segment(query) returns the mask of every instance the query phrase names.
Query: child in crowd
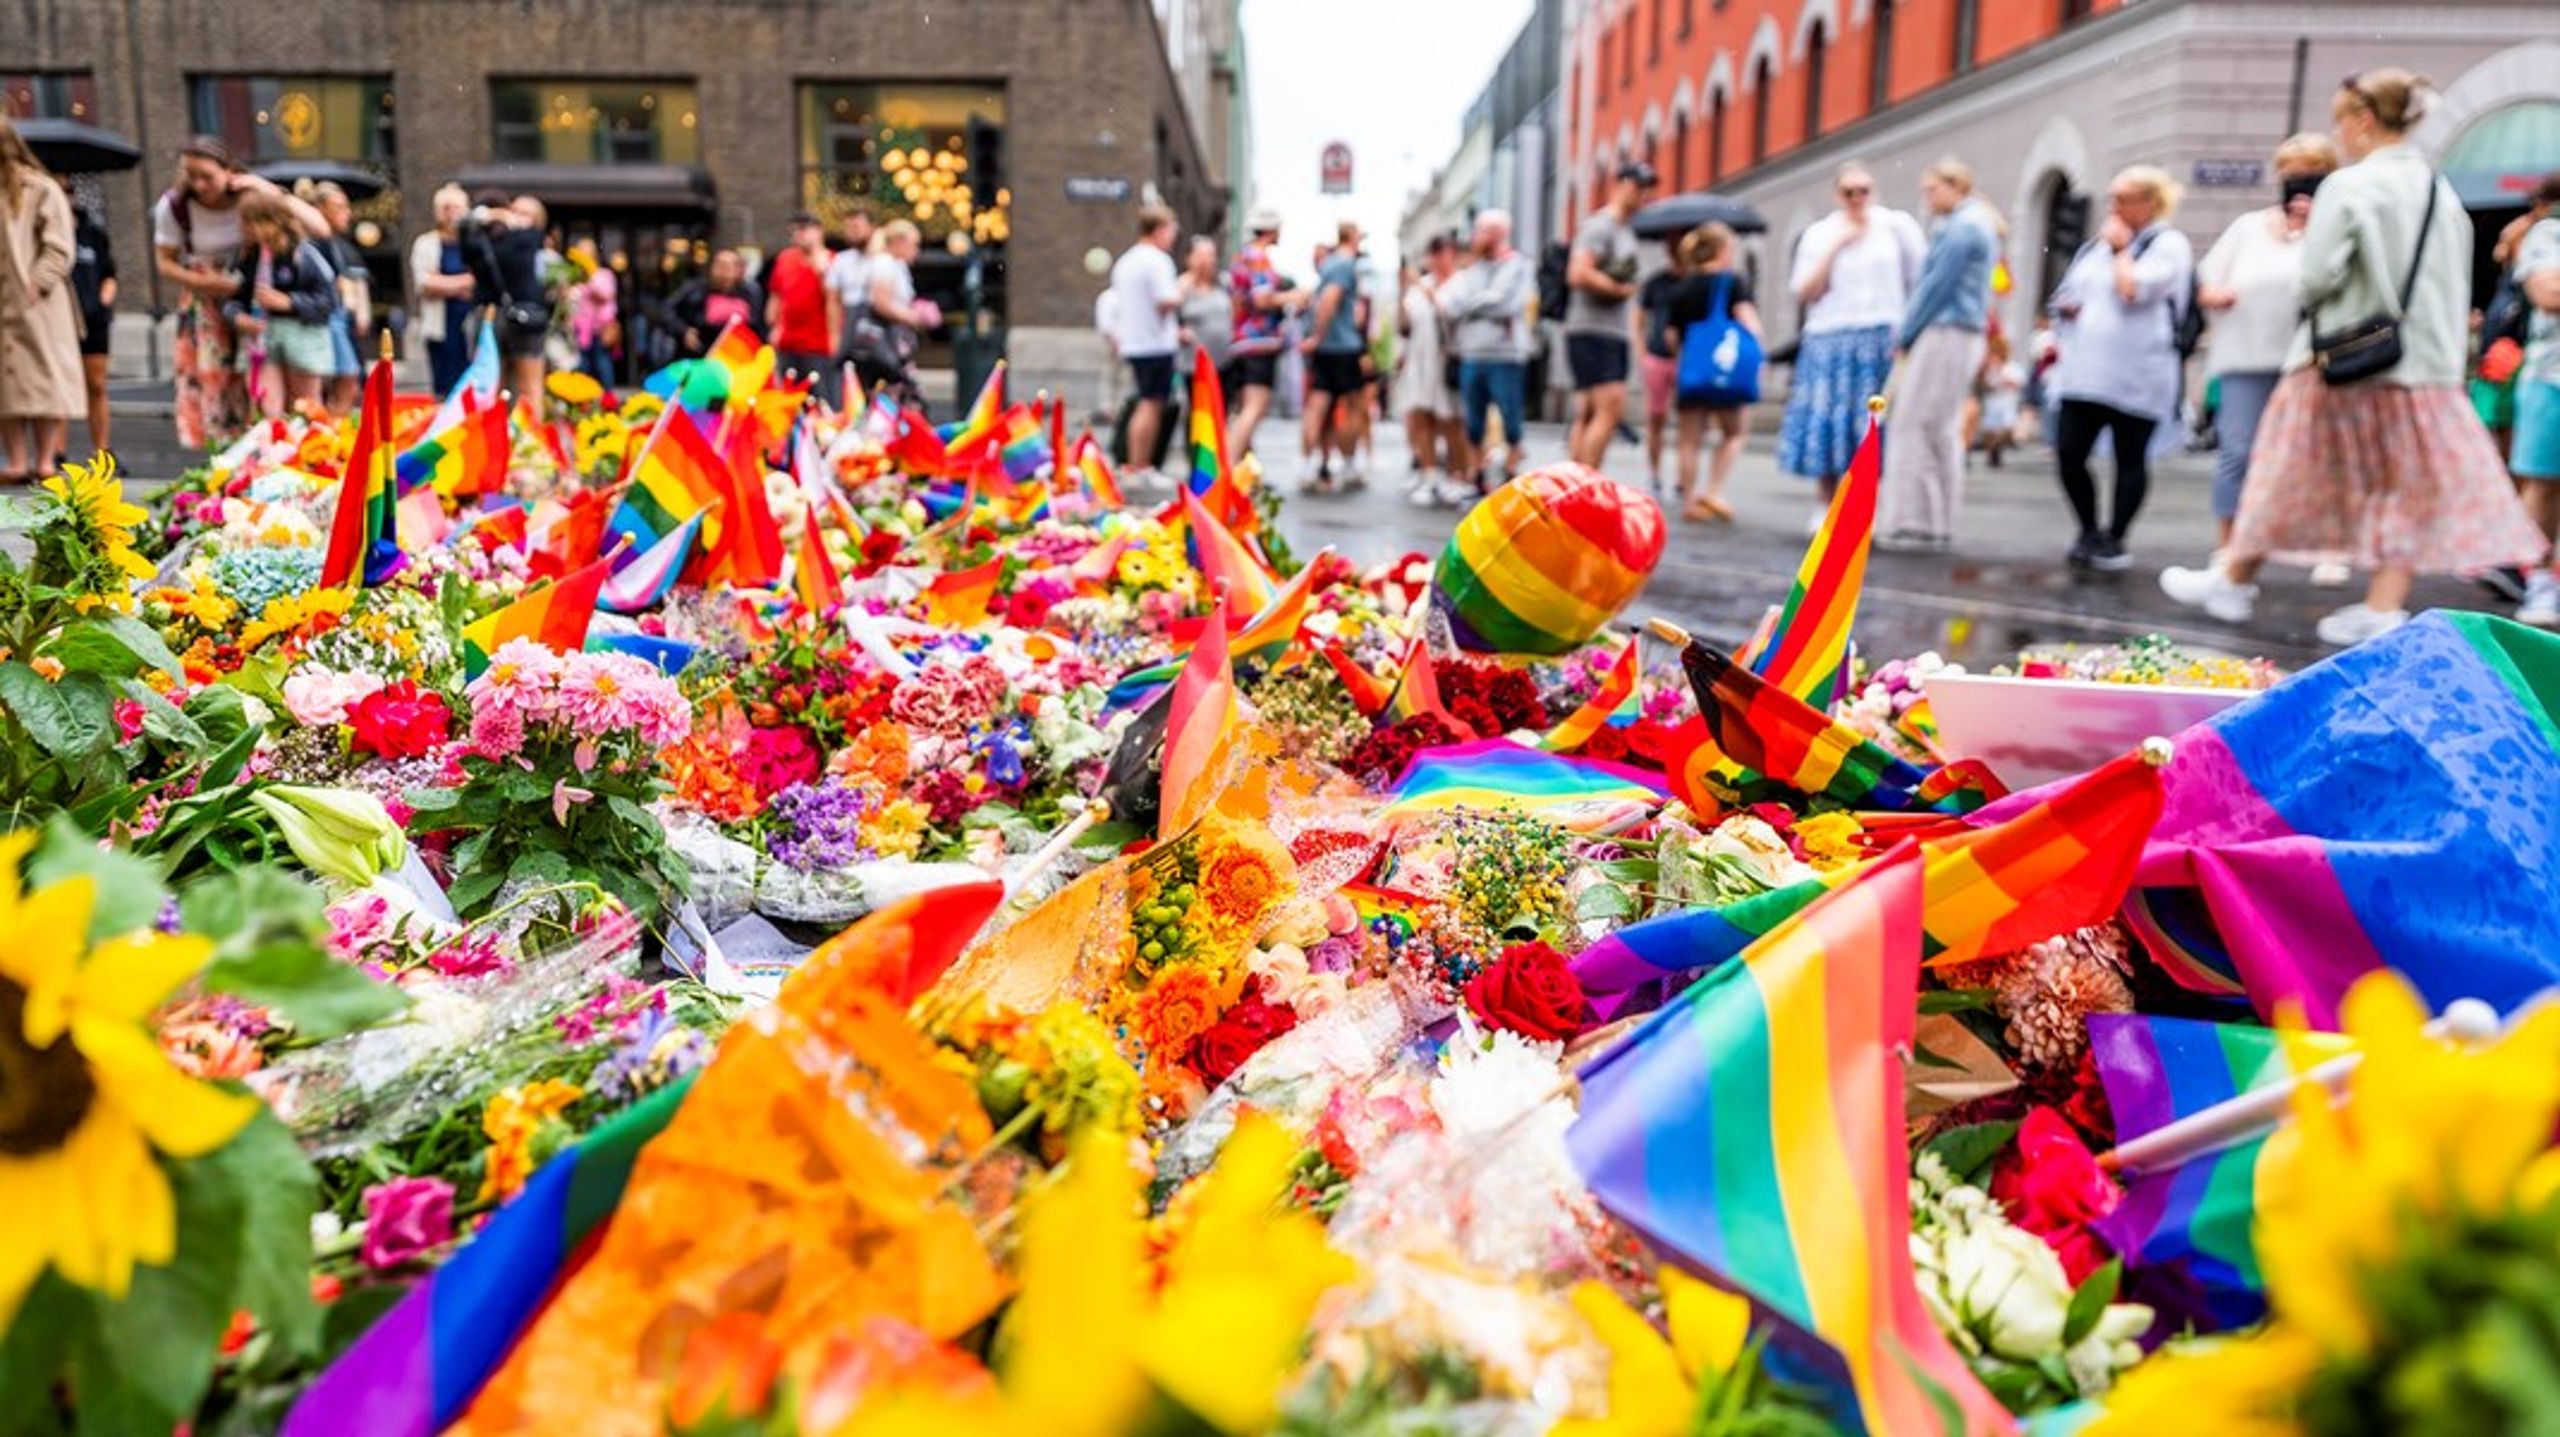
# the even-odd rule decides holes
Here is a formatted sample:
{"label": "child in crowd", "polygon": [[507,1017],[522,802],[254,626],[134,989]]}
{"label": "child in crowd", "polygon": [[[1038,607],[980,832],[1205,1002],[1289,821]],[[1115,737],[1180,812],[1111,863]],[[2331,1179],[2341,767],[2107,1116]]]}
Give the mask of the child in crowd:
{"label": "child in crowd", "polygon": [[303,236],[284,195],[254,190],[239,200],[243,245],[239,258],[240,289],[224,304],[224,314],[244,337],[244,366],[264,412],[272,418],[303,402],[319,403],[324,384],[336,369],[335,345],[331,328],[339,303],[336,274],[317,245]]}

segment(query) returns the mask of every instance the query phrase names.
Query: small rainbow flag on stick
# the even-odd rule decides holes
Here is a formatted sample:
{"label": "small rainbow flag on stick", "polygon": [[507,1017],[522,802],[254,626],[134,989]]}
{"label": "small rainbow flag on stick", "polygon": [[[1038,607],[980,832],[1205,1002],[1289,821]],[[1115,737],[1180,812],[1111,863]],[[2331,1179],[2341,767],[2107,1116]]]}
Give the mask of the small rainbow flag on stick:
{"label": "small rainbow flag on stick", "polygon": [[1778,614],[1768,645],[1749,659],[1750,669],[1781,690],[1817,707],[1827,707],[1844,663],[1870,551],[1881,470],[1880,401],[1872,401],[1867,430],[1803,560],[1784,608]]}
{"label": "small rainbow flag on stick", "polygon": [[[1748,1296],[1783,1323],[1771,1342],[1789,1357],[1806,1350],[1816,1371],[1845,1366],[1845,1382],[1830,1383],[1835,1417],[1893,1437],[1946,1433],[1951,1415],[1965,1432],[2010,1432],[2014,1425],[1950,1346],[1922,1304],[1910,1265],[1903,1066],[1916,1027],[1923,883],[1919,851],[1907,844],[1857,882],[1825,896],[1691,988],[1579,1074],[1584,1100],[1566,1145],[1600,1202],[1660,1250]],[[1837,1363],[1796,1336],[1807,1333],[1838,1354]]]}
{"label": "small rainbow flag on stick", "polygon": [[971,569],[946,572],[931,580],[922,597],[932,622],[946,628],[970,628],[985,619],[1001,573],[1002,559],[996,556]]}
{"label": "small rainbow flag on stick", "polygon": [[1963,764],[1926,771],[1892,755],[1848,727],[1704,644],[1692,642],[1683,649],[1683,663],[1715,749],[1745,769],[1836,807],[1893,811],[1931,810],[1953,814],[1967,812],[2004,793],[1983,769]]}
{"label": "small rainbow flag on stick", "polygon": [[1321,650],[1328,663],[1333,667],[1355,705],[1364,716],[1374,718],[1383,714],[1394,694],[1394,688],[1389,682],[1361,666],[1336,644],[1326,643]]}
{"label": "small rainbow flag on stick", "polygon": [[951,464],[963,468],[984,467],[987,449],[999,442],[999,426],[1006,409],[1006,363],[1000,359],[994,364],[970,408],[960,421],[940,431],[942,446]]}
{"label": "small rainbow flag on stick", "polygon": [[1268,606],[1279,589],[1275,579],[1257,556],[1207,508],[1200,496],[1186,490],[1180,500],[1195,563],[1205,581],[1223,595],[1222,610],[1231,621],[1243,623]]}
{"label": "small rainbow flag on stick", "polygon": [[357,429],[343,468],[337,506],[324,556],[319,588],[330,589],[359,583],[368,587],[386,582],[406,561],[399,544],[392,439],[392,378],[390,361],[380,358],[369,370],[361,397]]}
{"label": "small rainbow flag on stick", "polygon": [[825,615],[842,605],[844,595],[841,581],[823,538],[813,506],[804,510],[804,532],[794,560],[795,587],[802,606],[812,615]]}
{"label": "small rainbow flag on stick", "polygon": [[1259,524],[1259,517],[1228,460],[1228,447],[1223,390],[1214,366],[1195,363],[1189,393],[1189,426],[1191,469],[1186,492],[1199,497],[1218,521],[1239,534],[1252,532]]}
{"label": "small rainbow flag on stick", "polygon": [[563,654],[581,651],[605,583],[611,574],[611,554],[597,559],[560,580],[538,586],[503,607],[466,625],[463,630],[466,677],[477,678],[504,643],[529,637]]}
{"label": "small rainbow flag on stick", "polygon": [[1435,667],[1426,640],[1418,634],[1408,642],[1394,687],[1382,711],[1382,722],[1391,724],[1425,714],[1430,714],[1465,732],[1446,708],[1438,690]]}
{"label": "small rainbow flag on stick", "polygon": [[1090,432],[1080,434],[1073,450],[1073,467],[1087,496],[1097,508],[1120,509],[1126,506],[1125,496],[1099,444]]}
{"label": "small rainbow flag on stick", "polygon": [[1209,623],[1175,681],[1169,699],[1161,766],[1158,830],[1160,843],[1181,834],[1204,814],[1214,796],[1209,787],[1221,753],[1230,741],[1238,703],[1223,623]]}

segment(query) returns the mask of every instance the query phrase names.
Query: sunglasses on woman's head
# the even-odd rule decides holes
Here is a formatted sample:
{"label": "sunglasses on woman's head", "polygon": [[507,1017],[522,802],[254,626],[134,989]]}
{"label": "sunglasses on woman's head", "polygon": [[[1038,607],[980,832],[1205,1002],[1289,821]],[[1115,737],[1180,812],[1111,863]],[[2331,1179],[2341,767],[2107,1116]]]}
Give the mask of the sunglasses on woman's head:
{"label": "sunglasses on woman's head", "polygon": [[1863,198],[1871,195],[1871,188],[1866,186],[1857,186],[1853,187],[1843,187],[1839,192],[1842,198]]}

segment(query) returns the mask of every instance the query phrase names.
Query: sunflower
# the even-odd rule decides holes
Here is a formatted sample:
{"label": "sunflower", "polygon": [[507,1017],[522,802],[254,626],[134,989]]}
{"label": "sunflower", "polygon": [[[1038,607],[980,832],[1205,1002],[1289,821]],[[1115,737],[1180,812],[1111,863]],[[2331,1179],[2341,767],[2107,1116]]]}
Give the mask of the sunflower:
{"label": "sunflower", "polygon": [[87,464],[67,464],[61,473],[43,480],[43,486],[74,519],[85,540],[116,569],[136,580],[151,578],[156,571],[155,565],[132,548],[133,527],[148,518],[146,510],[123,499],[121,482],[115,476],[115,461],[111,455],[100,454]]}
{"label": "sunflower", "polygon": [[205,965],[211,945],[199,938],[140,933],[89,948],[86,938],[95,896],[92,880],[77,876],[22,894],[17,870],[35,835],[24,831],[0,839],[0,930],[13,936],[0,946],[0,1210],[12,1216],[0,1235],[0,1330],[6,1330],[26,1292],[49,1264],[69,1282],[121,1299],[137,1263],[166,1264],[176,1255],[177,1231],[174,1194],[154,1151],[180,1159],[201,1157],[227,1144],[258,1111],[258,1101],[187,1077],[171,1063],[144,1024],[170,991]]}
{"label": "sunflower", "polygon": [[585,406],[595,404],[602,395],[602,385],[592,376],[581,372],[561,370],[550,373],[545,382],[546,390],[552,398],[570,406]]}

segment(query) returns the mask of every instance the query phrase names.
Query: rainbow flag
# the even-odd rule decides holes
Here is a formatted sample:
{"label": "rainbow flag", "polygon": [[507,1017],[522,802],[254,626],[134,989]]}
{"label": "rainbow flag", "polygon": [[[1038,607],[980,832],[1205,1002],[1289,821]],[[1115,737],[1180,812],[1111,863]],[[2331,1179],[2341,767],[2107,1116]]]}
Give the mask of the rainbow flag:
{"label": "rainbow flag", "polygon": [[1100,542],[1072,564],[1069,572],[1079,594],[1094,596],[1105,593],[1117,569],[1119,559],[1130,543],[1129,535],[1124,531],[1112,535]]}
{"label": "rainbow flag", "polygon": [[503,407],[500,394],[501,365],[493,321],[483,317],[478,328],[471,357],[456,384],[443,398],[425,429],[430,433],[447,431],[460,425],[473,408],[485,410],[494,406]]}
{"label": "rainbow flag", "polygon": [[1769,645],[1751,660],[1751,669],[1779,689],[1817,707],[1827,707],[1847,657],[1850,633],[1870,552],[1881,468],[1881,439],[1877,416],[1871,412],[1866,432],[1802,562],[1788,598],[1777,619]]}
{"label": "rainbow flag", "polygon": [[1080,435],[1073,449],[1073,468],[1080,480],[1085,494],[1097,508],[1119,509],[1126,507],[1126,498],[1099,444],[1090,433]]}
{"label": "rainbow flag", "polygon": [[1434,664],[1425,639],[1417,634],[1408,643],[1394,686],[1381,712],[1381,723],[1391,724],[1425,714],[1436,716],[1463,730],[1447,710],[1438,691]]}
{"label": "rainbow flag", "polygon": [[498,403],[482,405],[466,400],[461,419],[451,427],[429,430],[417,443],[399,453],[395,469],[398,491],[404,495],[427,483],[439,494],[462,499],[503,488],[511,447],[508,406]]}
{"label": "rainbow flag", "polygon": [[931,621],[943,627],[956,629],[973,627],[986,618],[989,604],[999,582],[1003,561],[999,555],[969,569],[942,573],[930,581],[922,597]]}
{"label": "rainbow flag", "polygon": [[1050,398],[1044,394],[1039,408],[1045,408],[1048,425],[1048,446],[1049,476],[1054,487],[1063,487],[1064,471],[1070,456],[1065,435],[1065,420],[1067,403],[1063,397]]}
{"label": "rainbow flag", "polygon": [[486,551],[492,552],[503,547],[523,548],[527,545],[529,510],[519,501],[509,498],[494,508],[481,511],[463,531]]}
{"label": "rainbow flag", "polygon": [[1006,412],[1006,363],[999,358],[991,369],[972,405],[960,420],[938,430],[941,444],[951,464],[965,468],[985,467],[986,452],[1000,442],[1001,424]]}
{"label": "rainbow flag", "polygon": [[1363,928],[1390,933],[1398,941],[1409,938],[1422,927],[1434,905],[1432,900],[1410,892],[1362,882],[1344,884],[1337,893],[1351,904]]}
{"label": "rainbow flag", "polygon": [[2164,778],[2166,808],[2136,880],[2142,887],[2194,889],[2217,942],[2262,1017],[2289,1000],[2300,1003],[2312,1028],[2335,1028],[2338,1002],[2357,976],[2385,966],[2406,974],[2433,1010],[2469,995],[2508,1011],[2560,979],[2560,638],[2497,618],[2438,611],[2331,658],[2181,734]]}
{"label": "rainbow flag", "polygon": [[1160,771],[1158,841],[1167,841],[1187,830],[1207,809],[1214,796],[1209,787],[1221,753],[1231,740],[1238,703],[1223,624],[1209,623],[1174,682],[1168,703]]}
{"label": "rainbow flag", "polygon": [[1776,1324],[1770,1353],[1785,1367],[1801,1362],[1832,1399],[1834,1420],[1893,1437],[1946,1432],[1938,1401],[1952,1402],[1967,1432],[2010,1432],[2013,1424],[1943,1337],[1921,1302],[1910,1267],[1903,1059],[1915,1039],[1923,876],[1917,849],[1906,845],[1864,877],[1811,905],[1691,988],[1580,1073],[1583,1100],[1566,1145],[1600,1202],[1658,1249],[1752,1299]]}
{"label": "rainbow flag", "polygon": [[616,634],[590,634],[586,646],[588,652],[618,652],[644,659],[670,677],[679,676],[699,650],[696,644],[682,640],[643,633],[620,633]]}
{"label": "rainbow flag", "polygon": [[1667,797],[1659,777],[1643,769],[1599,760],[1554,754],[1505,738],[1495,737],[1418,751],[1392,785],[1385,813],[1393,816],[1460,808],[1515,811],[1566,821],[1599,806],[1652,805]]}
{"label": "rainbow flag", "polygon": [[725,326],[701,359],[669,367],[683,369],[673,400],[696,414],[717,410],[738,411],[751,409],[770,383],[778,360],[774,350],[747,327],[733,320]]}
{"label": "rainbow flag", "polygon": [[[705,581],[723,581],[742,587],[766,587],[781,577],[784,555],[783,537],[766,495],[760,446],[753,434],[741,429],[732,432],[729,451],[710,477],[720,486],[721,520],[716,531],[708,532],[700,575]],[[676,424],[691,425],[690,416],[677,419]]]}
{"label": "rainbow flag", "polygon": [[950,454],[936,430],[918,412],[901,407],[885,390],[871,397],[863,422],[865,432],[899,467],[912,474],[928,475],[946,472],[951,466]]}
{"label": "rainbow flag", "polygon": [[[2333,1033],[2281,1033],[2256,1026],[2134,1014],[2093,1014],[2088,1020],[2091,1055],[2115,1120],[2117,1142],[2125,1143],[2245,1093],[2292,1082],[2313,1066],[2356,1051],[2354,1040]],[[2252,1241],[2259,1161],[2267,1140],[2263,1135],[2160,1171],[2132,1174],[2118,1208],[2092,1225],[2132,1265],[2143,1266],[2182,1262],[2206,1292],[2208,1308],[2225,1328],[2244,1326],[2264,1315],[2263,1284]]]}
{"label": "rainbow flag", "polygon": [[683,525],[614,571],[599,592],[599,608],[623,614],[638,614],[659,605],[676,585],[709,510],[693,514]]}
{"label": "rainbow flag", "polygon": [[1044,470],[1053,466],[1053,453],[1036,411],[1030,407],[1014,406],[1004,417],[994,449],[995,466],[1009,482],[1024,483],[1035,478]]}
{"label": "rainbow flag", "polygon": [[[1934,962],[1951,962],[2018,951],[2033,943],[2103,921],[2122,904],[2163,801],[2159,771],[2137,755],[2127,755],[2042,794],[2001,821],[1957,828],[1920,839],[1925,861],[1924,937]],[[1572,965],[1594,1007],[1604,1020],[1657,1005],[1690,978],[1735,956],[1822,896],[1872,870],[1880,860],[1871,860],[1716,908],[1685,910],[1637,922],[1605,935],[1575,956]]]}
{"label": "rainbow flag", "polygon": [[1576,750],[1610,723],[1632,723],[1640,714],[1638,675],[1639,637],[1631,635],[1594,694],[1550,731],[1541,742],[1541,747],[1554,752],[1571,752]]}
{"label": "rainbow flag", "polygon": [[1267,664],[1278,662],[1296,640],[1312,602],[1314,579],[1331,551],[1329,546],[1310,560],[1230,637],[1231,650],[1238,656]]}
{"label": "rainbow flag", "polygon": [[563,1277],[584,1259],[591,1239],[618,1205],[640,1149],[668,1126],[696,1077],[688,1074],[612,1117],[535,1172],[521,1192],[497,1211],[452,1258],[411,1289],[301,1395],[282,1428],[287,1437],[330,1437],[361,1431],[375,1437],[429,1437],[458,1418]]}
{"label": "rainbow flag", "polygon": [[1703,643],[1690,643],[1682,659],[1714,748],[1747,771],[1836,808],[1964,813],[2002,795],[1995,781],[1977,765],[1954,765],[1926,771],[1890,754],[1861,735]]}
{"label": "rainbow flag", "polygon": [[706,514],[719,505],[724,488],[722,459],[692,419],[672,407],[665,409],[627,469],[631,480],[605,524],[609,535],[630,540],[634,560],[656,553],[664,540],[682,531],[700,532]]}
{"label": "rainbow flag", "polygon": [[1186,490],[1180,498],[1192,559],[1208,587],[1221,591],[1221,608],[1230,621],[1245,622],[1266,608],[1276,596],[1279,586],[1267,567],[1229,528],[1210,512],[1199,496]]}
{"label": "rainbow flag", "polygon": [[1394,697],[1395,689],[1389,682],[1361,666],[1336,644],[1326,643],[1320,651],[1336,672],[1355,705],[1364,716],[1379,718]]}
{"label": "rainbow flag", "polygon": [[367,588],[384,583],[407,562],[400,546],[391,442],[392,373],[389,360],[377,360],[368,372],[362,392],[356,433],[342,468],[340,491],[318,585],[325,590],[359,583]]}
{"label": "rainbow flag", "polygon": [[1259,526],[1259,517],[1227,458],[1228,450],[1224,397],[1220,380],[1213,366],[1194,364],[1189,393],[1190,473],[1186,492],[1199,498],[1220,522],[1237,533],[1250,533]]}
{"label": "rainbow flag", "polygon": [[540,584],[504,606],[464,626],[462,631],[466,677],[477,678],[504,643],[528,637],[564,654],[581,650],[605,583],[611,573],[611,556],[604,556],[557,581]]}
{"label": "rainbow flag", "polygon": [[800,603],[812,616],[823,616],[840,607],[844,599],[842,584],[823,539],[815,509],[811,507],[803,511],[804,530],[794,562],[794,581]]}
{"label": "rainbow flag", "polygon": [[1044,480],[1019,485],[1012,494],[989,501],[995,517],[1001,522],[1016,527],[1027,526],[1048,518],[1051,514],[1050,487]]}

